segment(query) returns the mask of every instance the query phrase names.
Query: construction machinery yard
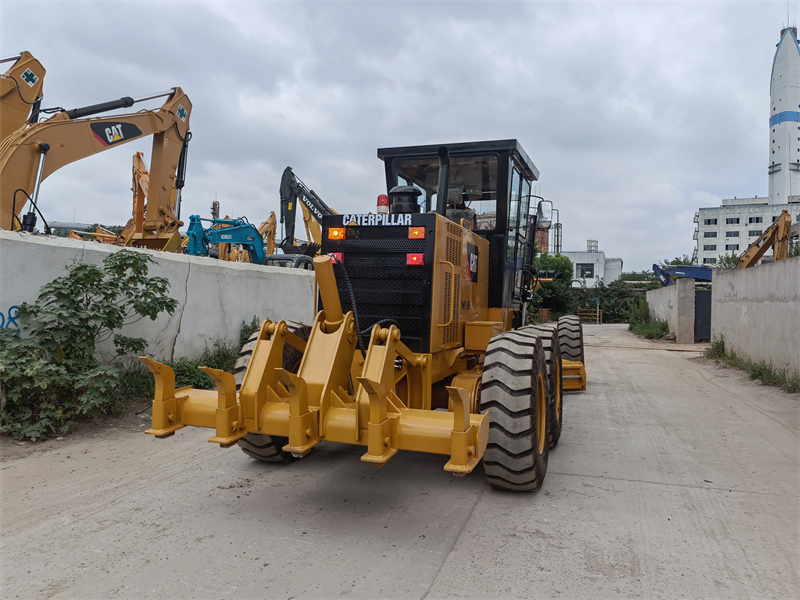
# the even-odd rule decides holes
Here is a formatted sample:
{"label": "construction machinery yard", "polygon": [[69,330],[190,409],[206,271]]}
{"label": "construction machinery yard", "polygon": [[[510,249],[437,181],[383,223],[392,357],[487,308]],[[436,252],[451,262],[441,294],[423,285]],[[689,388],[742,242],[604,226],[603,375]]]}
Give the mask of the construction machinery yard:
{"label": "construction machinery yard", "polygon": [[585,326],[587,392],[565,395],[563,436],[551,455],[545,488],[534,496],[494,490],[479,473],[460,479],[444,474],[436,456],[401,452],[380,470],[358,460],[359,451],[351,446],[327,444],[291,465],[268,465],[207,443],[203,431],[187,427],[165,442],[143,435],[150,414],[109,421],[96,430],[35,446],[7,444],[2,449],[3,586],[5,598],[210,597],[357,597],[700,598],[795,598],[799,596],[797,530],[799,476],[797,396],[751,382],[735,370],[718,368],[699,359],[702,348],[636,339],[620,325]]}
{"label": "construction machinery yard", "polygon": [[[51,237],[38,200],[43,181],[60,167],[145,135],[153,135],[152,166],[134,154],[132,219],[117,235],[101,228],[88,234],[110,246],[138,246],[179,295],[168,315],[155,312],[136,354],[152,376],[153,402],[65,437],[2,444],[2,597],[544,597],[798,597],[798,486],[800,482],[800,416],[795,395],[745,381],[739,373],[709,364],[696,340],[694,276],[711,280],[710,268],[653,266],[665,288],[648,294],[678,330],[677,344],[636,338],[621,325],[582,325],[579,314],[534,324],[535,293],[554,281],[554,272],[537,266],[536,231],[550,229],[553,204],[533,192],[540,173],[517,139],[378,148],[386,187],[351,215],[334,211],[287,166],[278,193],[285,236],[279,243],[275,213],[258,228],[244,217],[220,219],[216,200],[209,220],[191,214],[186,237],[180,231],[192,104],[181,88],[69,110],[40,108],[43,68],[30,100],[3,88],[3,105],[21,124],[0,143],[0,228],[5,257],[24,256],[41,267],[32,275],[2,265],[3,328],[30,335],[17,320],[47,272],[73,261],[97,264],[121,248]],[[747,324],[752,317],[791,372],[795,340],[773,315],[794,315],[800,305],[785,273],[800,265],[787,251],[792,219],[786,210],[741,257],[742,276],[719,275],[718,313],[716,328],[741,348],[756,347]],[[233,371],[199,366],[217,389],[176,385],[176,346],[237,337],[239,320],[257,314]],[[94,115],[165,97],[162,107],[114,117]],[[757,310],[751,289],[774,291],[777,299],[766,318]],[[307,242],[294,238],[297,205],[302,210]],[[36,391],[24,401],[59,402],[58,393]],[[11,70],[42,66],[22,52]],[[755,267],[773,245],[775,264]],[[24,394],[12,389],[7,398],[19,403]],[[43,220],[46,236],[35,235],[38,218]],[[275,269],[275,263],[314,270]],[[49,354],[66,356],[58,344]]]}

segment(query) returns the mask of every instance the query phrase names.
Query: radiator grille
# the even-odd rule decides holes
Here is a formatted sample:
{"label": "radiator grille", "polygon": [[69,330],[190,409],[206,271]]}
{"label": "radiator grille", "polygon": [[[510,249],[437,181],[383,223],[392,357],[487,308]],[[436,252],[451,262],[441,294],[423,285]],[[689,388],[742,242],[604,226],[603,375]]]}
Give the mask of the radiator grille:
{"label": "radiator grille", "polygon": [[[407,240],[408,229],[404,227],[346,227],[346,240],[327,240],[326,252],[340,252],[344,254],[344,265],[351,283],[358,311],[359,325],[362,331],[370,328],[382,319],[394,319],[402,332],[402,341],[413,351],[421,351],[423,338],[427,338],[429,322],[426,317],[424,295],[427,268],[423,266],[406,266],[406,253],[425,253],[427,240]],[[334,269],[343,309],[345,313],[353,309],[341,265],[335,265]],[[362,338],[366,347],[369,338],[367,334]]]}

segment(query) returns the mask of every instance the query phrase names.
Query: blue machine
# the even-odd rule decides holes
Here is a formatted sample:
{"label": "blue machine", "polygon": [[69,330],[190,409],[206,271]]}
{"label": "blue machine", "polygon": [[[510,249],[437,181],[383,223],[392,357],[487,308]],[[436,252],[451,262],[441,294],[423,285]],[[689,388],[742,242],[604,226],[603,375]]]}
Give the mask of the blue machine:
{"label": "blue machine", "polygon": [[256,227],[241,219],[222,219],[216,218],[208,220],[215,225],[225,225],[229,227],[203,229],[199,215],[191,215],[187,234],[189,238],[188,253],[195,256],[209,256],[209,244],[229,243],[242,245],[248,252],[251,263],[261,265],[265,263],[266,255],[262,238]]}
{"label": "blue machine", "polygon": [[685,265],[674,265],[662,267],[658,265],[654,264],[652,269],[662,286],[668,286],[673,284],[671,276],[677,276],[698,279],[696,280],[712,281],[713,268],[707,266]]}

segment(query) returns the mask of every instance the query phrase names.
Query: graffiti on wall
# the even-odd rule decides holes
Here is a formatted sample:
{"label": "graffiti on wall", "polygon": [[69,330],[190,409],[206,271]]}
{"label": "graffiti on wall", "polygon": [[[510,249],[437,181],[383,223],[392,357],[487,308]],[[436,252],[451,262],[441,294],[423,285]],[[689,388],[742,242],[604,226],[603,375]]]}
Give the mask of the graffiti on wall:
{"label": "graffiti on wall", "polygon": [[19,306],[14,305],[10,307],[6,313],[0,313],[0,329],[16,329],[18,333],[20,329],[17,319],[19,316]]}

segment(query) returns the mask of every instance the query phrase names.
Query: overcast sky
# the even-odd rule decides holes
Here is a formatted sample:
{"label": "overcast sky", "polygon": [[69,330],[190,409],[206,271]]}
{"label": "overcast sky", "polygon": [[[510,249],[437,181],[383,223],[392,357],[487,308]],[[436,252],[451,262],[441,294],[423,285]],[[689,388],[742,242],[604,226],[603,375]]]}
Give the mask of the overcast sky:
{"label": "overcast sky", "polygon": [[[693,216],[697,208],[718,205],[723,197],[767,195],[769,80],[776,42],[787,17],[787,2],[676,3],[586,2],[565,3],[353,2],[276,3],[60,2],[39,4],[3,0],[0,4],[0,55],[29,51],[47,68],[43,106],[77,107],[181,86],[193,102],[190,152],[182,215],[207,215],[216,194],[223,214],[244,215],[257,224],[278,210],[280,174],[287,165],[338,212],[373,212],[377,194],[385,192],[383,163],[376,158],[377,147],[517,138],[541,172],[540,191],[560,210],[565,250],[585,250],[587,238],[595,238],[606,255],[622,257],[625,271],[649,269],[653,262],[693,252]],[[55,172],[41,187],[40,206],[47,220],[125,224],[131,212],[131,155],[144,150],[149,165],[150,138],[108,150]],[[790,19],[797,20],[799,2],[792,0]],[[159,99],[136,108],[157,108]]]}

